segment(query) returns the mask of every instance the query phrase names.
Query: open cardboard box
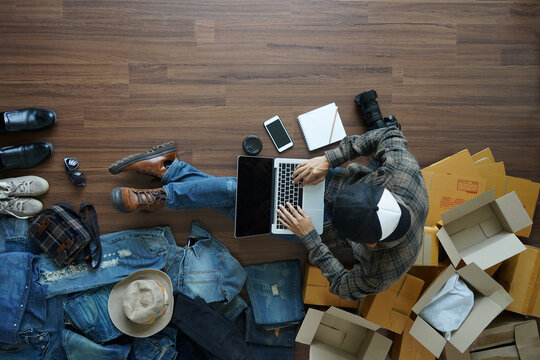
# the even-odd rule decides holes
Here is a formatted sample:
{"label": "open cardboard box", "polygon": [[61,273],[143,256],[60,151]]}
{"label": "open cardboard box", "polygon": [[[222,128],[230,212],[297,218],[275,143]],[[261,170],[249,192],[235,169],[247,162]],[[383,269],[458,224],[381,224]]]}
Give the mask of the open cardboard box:
{"label": "open cardboard box", "polygon": [[325,312],[309,308],[296,337],[296,342],[310,345],[310,352],[309,359],[314,360],[384,360],[392,344],[391,340],[376,332],[379,327],[361,317],[335,307],[331,307]]}
{"label": "open cardboard box", "polygon": [[[500,285],[474,263],[457,270],[451,264],[427,289],[411,310],[418,315],[445,284],[453,274],[457,272],[461,278],[474,293],[475,297],[472,310],[458,329],[454,331],[449,341],[459,352],[464,352],[497,315],[501,313],[513,300],[501,285]],[[443,336],[420,316],[417,316],[410,330],[410,334],[435,356],[439,357],[447,342]]]}
{"label": "open cardboard box", "polygon": [[514,191],[495,200],[493,190],[490,190],[442,214],[443,227],[439,231],[437,235],[441,244],[444,248],[453,265],[457,268],[461,259],[467,264],[475,263],[484,270],[525,250],[524,246],[514,233],[519,230],[533,224]]}

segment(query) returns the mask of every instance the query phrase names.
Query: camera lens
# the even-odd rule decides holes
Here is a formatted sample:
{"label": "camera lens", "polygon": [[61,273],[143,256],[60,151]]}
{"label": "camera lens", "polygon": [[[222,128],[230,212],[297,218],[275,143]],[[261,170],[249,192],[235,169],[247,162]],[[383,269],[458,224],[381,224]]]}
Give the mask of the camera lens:
{"label": "camera lens", "polygon": [[383,118],[380,109],[376,100],[377,94],[375,90],[371,90],[358,94],[355,98],[356,103],[361,108],[362,116],[367,125],[368,131],[377,128],[384,127]]}

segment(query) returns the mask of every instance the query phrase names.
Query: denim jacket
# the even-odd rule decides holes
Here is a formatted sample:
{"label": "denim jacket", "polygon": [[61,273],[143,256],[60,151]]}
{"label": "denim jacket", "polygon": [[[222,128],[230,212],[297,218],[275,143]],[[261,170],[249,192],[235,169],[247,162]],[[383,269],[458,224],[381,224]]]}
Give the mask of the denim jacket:
{"label": "denim jacket", "polygon": [[18,334],[25,311],[29,311],[39,319],[44,320],[46,316],[46,286],[38,285],[37,280],[39,275],[39,271],[38,267],[39,261],[38,257],[30,253],[22,252],[14,252],[0,254],[0,284],[4,284],[4,288],[0,293],[0,314],[2,314],[2,321],[0,321],[0,343],[12,344],[19,341],[19,336]]}
{"label": "denim jacket", "polygon": [[246,274],[242,266],[230,253],[226,247],[213,237],[211,233],[205,229],[200,221],[193,221],[191,225],[190,238],[185,247],[177,247],[169,251],[164,271],[169,275],[172,281],[174,292],[178,291],[192,298],[199,296],[208,303],[215,302],[229,302],[236,297],[242,288],[246,279]]}

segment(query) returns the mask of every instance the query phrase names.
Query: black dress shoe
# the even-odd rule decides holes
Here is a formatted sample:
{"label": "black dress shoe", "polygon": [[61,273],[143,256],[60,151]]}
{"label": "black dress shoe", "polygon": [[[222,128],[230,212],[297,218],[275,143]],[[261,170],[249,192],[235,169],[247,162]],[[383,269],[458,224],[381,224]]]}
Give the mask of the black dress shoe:
{"label": "black dress shoe", "polygon": [[57,121],[56,113],[48,109],[34,108],[27,108],[24,109],[9,111],[3,113],[3,120],[4,124],[0,128],[4,132],[9,131],[36,130],[45,129],[54,126]]}
{"label": "black dress shoe", "polygon": [[37,142],[16,146],[11,146],[0,148],[0,171],[15,169],[19,169],[35,167],[50,157],[53,153],[54,149],[51,143],[47,142]]}

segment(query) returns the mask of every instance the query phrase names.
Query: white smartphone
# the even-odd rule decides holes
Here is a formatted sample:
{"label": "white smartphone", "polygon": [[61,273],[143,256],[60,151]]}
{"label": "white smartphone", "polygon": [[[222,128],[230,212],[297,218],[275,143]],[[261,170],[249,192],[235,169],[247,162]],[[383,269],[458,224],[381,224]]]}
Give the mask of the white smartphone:
{"label": "white smartphone", "polygon": [[269,119],[264,122],[264,126],[275,146],[278,152],[283,152],[283,151],[292,147],[293,143],[280,118],[277,115]]}

